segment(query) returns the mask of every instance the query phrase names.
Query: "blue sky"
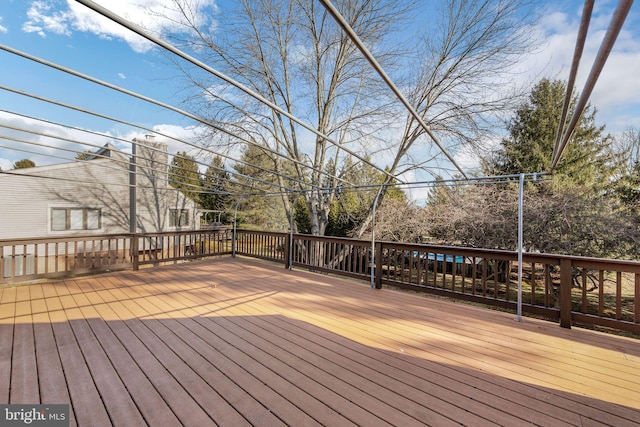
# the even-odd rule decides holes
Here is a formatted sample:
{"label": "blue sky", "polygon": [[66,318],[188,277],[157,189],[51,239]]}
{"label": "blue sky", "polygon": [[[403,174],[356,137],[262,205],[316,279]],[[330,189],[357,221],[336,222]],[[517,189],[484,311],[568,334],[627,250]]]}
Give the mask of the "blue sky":
{"label": "blue sky", "polygon": [[[168,103],[178,106],[182,96],[175,70],[169,66],[159,50],[72,0],[2,0],[0,7],[0,43]],[[76,105],[94,111],[182,136],[188,135],[191,121],[177,114],[64,74],[0,50],[1,85]],[[598,117],[601,124],[606,124],[609,132],[618,133],[630,127],[640,128],[640,6],[636,4],[632,9],[617,43],[590,100],[599,110]],[[536,6],[545,16],[535,28],[535,35],[542,42],[538,51],[517,66],[523,82],[542,76],[567,78],[582,8],[581,1],[539,1]],[[129,140],[140,131],[101,119],[71,111],[0,90],[0,109],[72,125]],[[171,0],[102,0],[97,2],[134,22],[143,24],[158,34],[165,34],[174,29],[169,20],[160,20],[147,11],[167,15]],[[577,86],[580,91],[617,1],[597,1]],[[31,154],[8,148],[0,148],[0,167],[6,170],[18,159],[31,158],[39,165],[59,161],[46,155],[73,156],[55,150],[0,139],[0,145],[36,151],[42,154]],[[0,124],[65,135],[72,139],[77,137],[102,146],[106,139],[19,118],[0,112]],[[215,25],[215,19],[224,19],[225,1],[199,0],[204,12],[200,16],[216,16],[204,25]],[[47,138],[24,134],[0,127],[0,136],[17,135],[22,138],[53,146],[66,144]],[[457,160],[466,165],[474,164],[460,152]]]}

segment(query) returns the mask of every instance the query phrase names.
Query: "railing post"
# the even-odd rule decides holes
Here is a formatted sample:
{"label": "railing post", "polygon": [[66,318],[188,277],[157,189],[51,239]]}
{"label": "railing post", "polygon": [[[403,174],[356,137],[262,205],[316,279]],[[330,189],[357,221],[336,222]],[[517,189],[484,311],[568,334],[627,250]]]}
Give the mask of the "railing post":
{"label": "railing post", "polygon": [[237,231],[234,223],[234,227],[232,231],[232,257],[236,258],[237,242]]}
{"label": "railing post", "polygon": [[292,254],[292,240],[291,234],[286,234],[285,237],[285,241],[283,249],[285,257],[285,268],[287,269],[291,269],[292,267],[291,262],[293,261],[291,260]]}
{"label": "railing post", "polygon": [[132,234],[131,237],[131,245],[130,243],[132,256],[133,270],[135,271],[139,270],[139,244],[138,235],[136,234]]}
{"label": "railing post", "polygon": [[560,263],[560,288],[559,292],[560,304],[560,326],[566,328],[571,328],[571,323],[572,317],[571,313],[572,309],[572,297],[571,293],[572,279],[572,263],[570,259],[561,258]]}
{"label": "railing post", "polygon": [[376,242],[375,245],[375,289],[382,289],[382,277],[383,273],[382,272],[382,242]]}

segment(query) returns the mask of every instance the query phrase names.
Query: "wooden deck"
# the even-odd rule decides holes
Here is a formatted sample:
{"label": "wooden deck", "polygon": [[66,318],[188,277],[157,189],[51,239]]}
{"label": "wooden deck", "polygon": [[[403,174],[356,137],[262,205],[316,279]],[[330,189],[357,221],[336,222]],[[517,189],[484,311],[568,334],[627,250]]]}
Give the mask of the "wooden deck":
{"label": "wooden deck", "polygon": [[640,421],[640,341],[579,329],[566,330],[552,323],[531,319],[516,323],[511,315],[385,289],[371,292],[367,284],[299,271],[289,272],[281,267],[251,260],[226,258],[130,272],[115,273],[0,289],[0,403],[71,403],[72,425],[164,426],[321,425],[333,426],[422,425],[583,425],[637,426]]}

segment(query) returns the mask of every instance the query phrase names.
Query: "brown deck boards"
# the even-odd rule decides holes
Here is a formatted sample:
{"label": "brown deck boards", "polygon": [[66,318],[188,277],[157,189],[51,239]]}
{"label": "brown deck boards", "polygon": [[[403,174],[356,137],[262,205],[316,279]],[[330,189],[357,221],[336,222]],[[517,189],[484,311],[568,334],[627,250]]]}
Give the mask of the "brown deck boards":
{"label": "brown deck boards", "polygon": [[329,425],[333,426],[422,425],[594,425],[631,426],[640,423],[640,341],[576,328],[567,331],[552,323],[531,319],[515,322],[512,315],[386,289],[372,292],[367,284],[300,271],[288,272],[281,267],[249,259],[223,259],[0,288],[0,403],[71,403],[71,425],[163,425],[234,426]]}

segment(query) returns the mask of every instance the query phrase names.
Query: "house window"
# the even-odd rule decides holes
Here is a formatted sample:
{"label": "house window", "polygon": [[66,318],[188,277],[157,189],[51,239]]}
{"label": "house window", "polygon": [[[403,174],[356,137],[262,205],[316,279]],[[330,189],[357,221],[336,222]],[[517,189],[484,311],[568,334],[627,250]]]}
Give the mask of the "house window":
{"label": "house window", "polygon": [[101,209],[91,208],[51,208],[51,231],[58,231],[81,230],[97,230],[101,228]]}
{"label": "house window", "polygon": [[170,227],[183,227],[189,225],[189,209],[170,209],[170,213],[169,224]]}

